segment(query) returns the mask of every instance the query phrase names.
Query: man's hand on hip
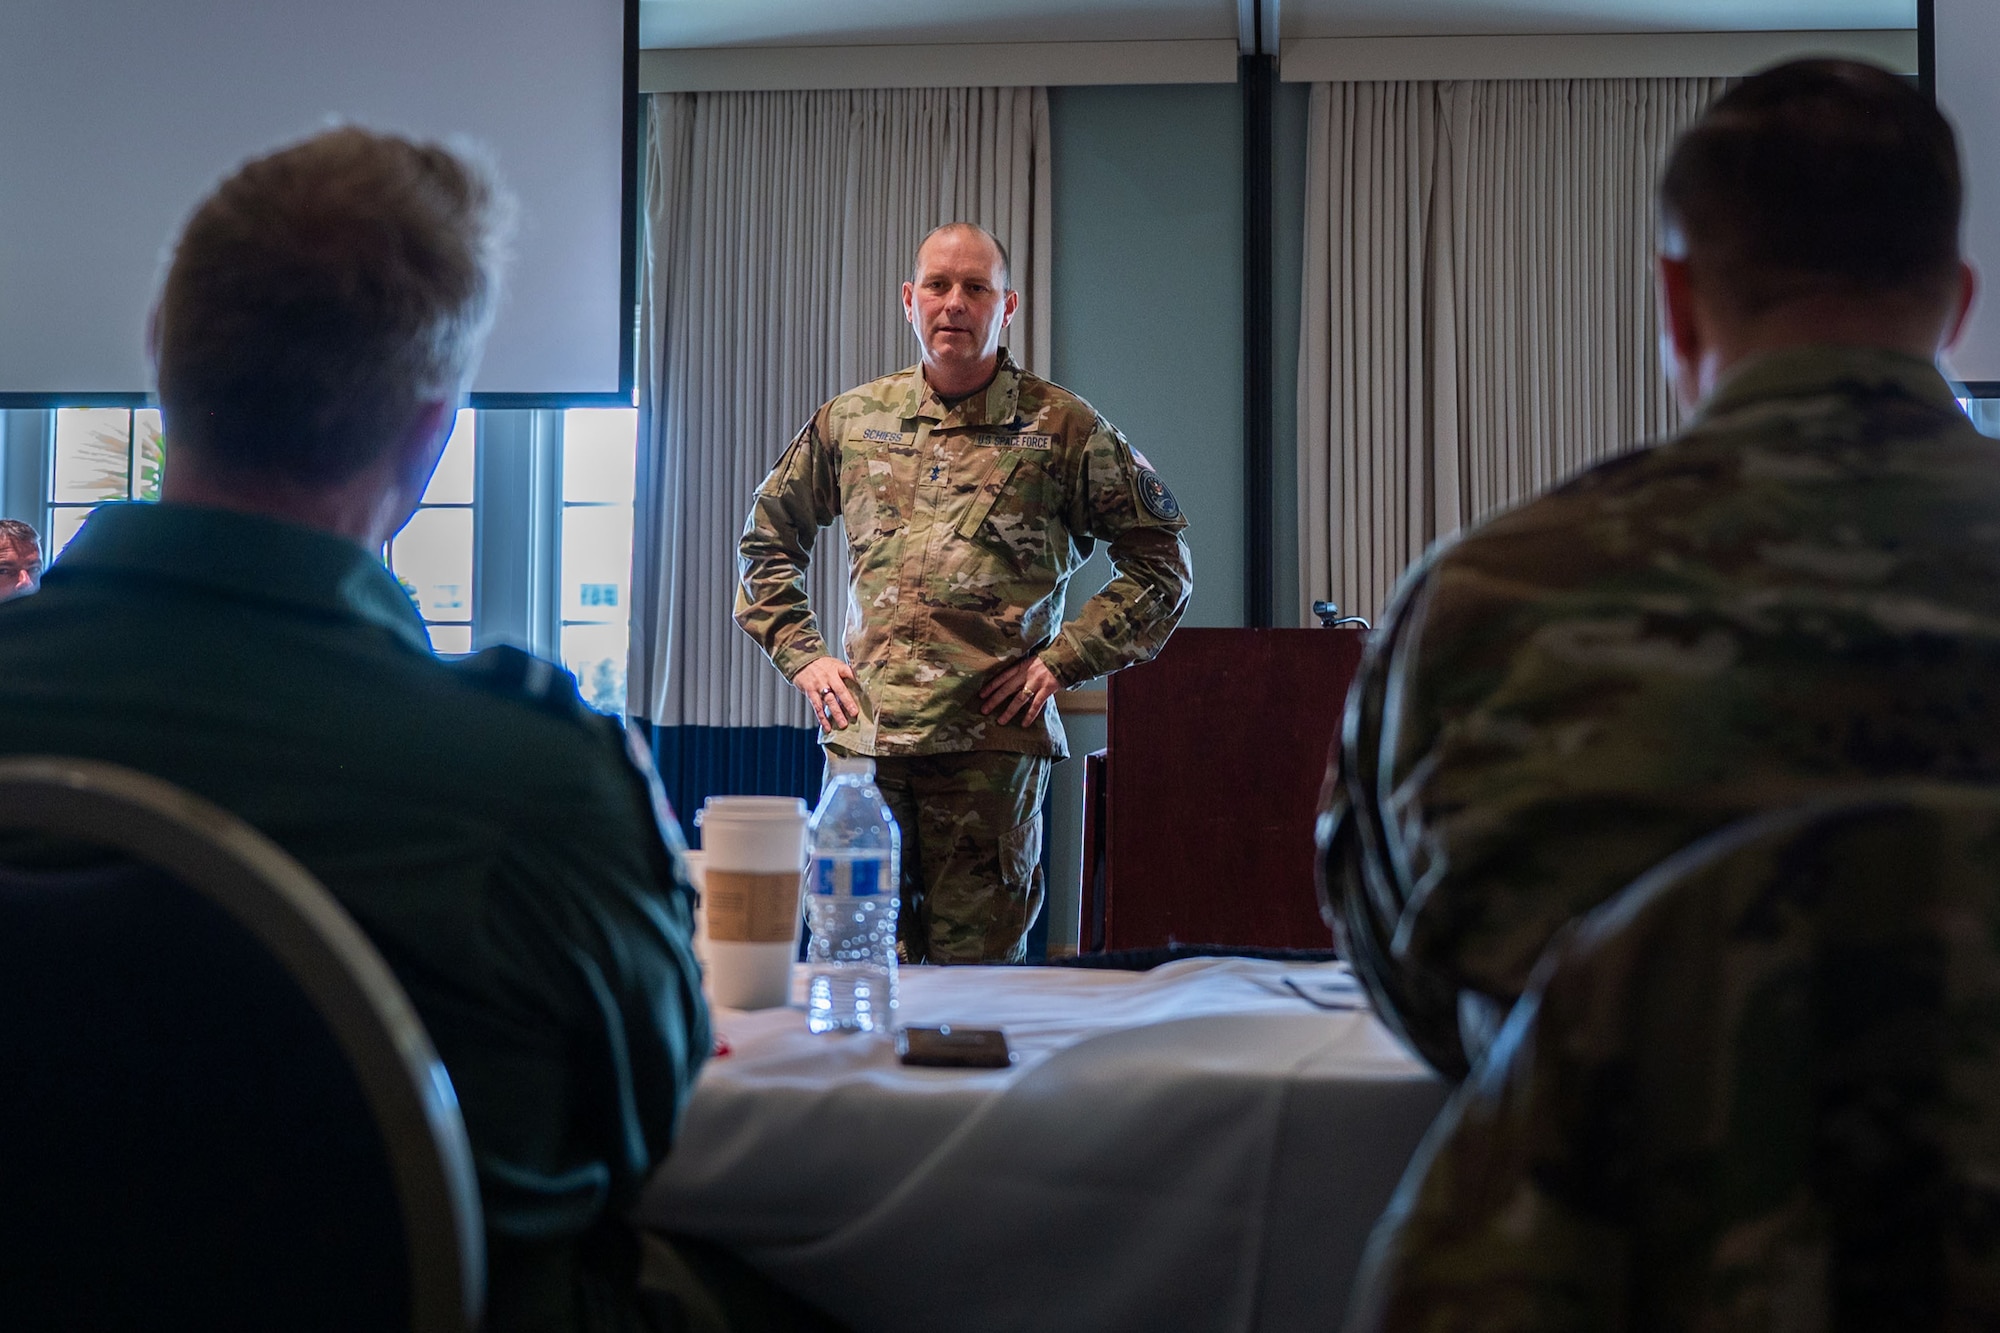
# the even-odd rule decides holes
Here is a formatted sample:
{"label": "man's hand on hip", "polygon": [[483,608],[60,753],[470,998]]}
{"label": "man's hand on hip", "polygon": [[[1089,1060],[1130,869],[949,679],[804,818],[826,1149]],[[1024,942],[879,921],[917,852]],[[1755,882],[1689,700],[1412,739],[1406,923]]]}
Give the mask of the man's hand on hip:
{"label": "man's hand on hip", "polygon": [[859,717],[859,709],[851,687],[856,677],[848,664],[832,656],[823,656],[810,662],[795,674],[791,683],[806,696],[814,714],[827,731],[843,729]]}
{"label": "man's hand on hip", "polygon": [[1019,714],[1018,725],[1029,726],[1038,719],[1048,701],[1062,688],[1057,676],[1037,657],[1031,656],[998,670],[981,692],[983,714],[992,715],[997,707],[1001,709],[997,721],[1002,725],[1014,725]]}

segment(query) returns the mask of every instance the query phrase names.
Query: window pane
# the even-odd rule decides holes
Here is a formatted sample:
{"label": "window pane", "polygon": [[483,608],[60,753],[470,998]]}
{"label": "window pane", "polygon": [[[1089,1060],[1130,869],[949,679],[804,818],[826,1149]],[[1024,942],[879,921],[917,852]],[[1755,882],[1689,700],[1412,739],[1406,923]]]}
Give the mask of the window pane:
{"label": "window pane", "polygon": [[1959,399],[1975,427],[1988,436],[2000,436],[2000,399],[1989,398]]}
{"label": "window pane", "polygon": [[613,625],[565,625],[561,632],[561,652],[564,664],[576,677],[584,701],[598,711],[621,715],[625,706],[629,628],[624,622]]}
{"label": "window pane", "polygon": [[418,607],[425,619],[439,621],[470,621],[472,612],[472,511],[465,509],[420,509],[391,544],[391,568],[415,591]]}
{"label": "window pane", "polygon": [[457,414],[454,427],[436,471],[423,498],[425,504],[472,504],[474,489],[474,472],[475,414],[472,409],[462,409]]}
{"label": "window pane", "polygon": [[472,651],[472,631],[469,625],[432,625],[427,627],[429,636],[434,652],[441,655],[454,654],[466,654]]}
{"label": "window pane", "polygon": [[161,412],[157,409],[140,409],[133,413],[133,430],[138,477],[133,489],[133,499],[156,501],[160,498],[165,452]]}
{"label": "window pane", "polygon": [[56,444],[52,499],[57,502],[89,502],[128,499],[127,481],[130,410],[119,408],[59,409],[56,415]]}
{"label": "window pane", "polygon": [[62,550],[76,533],[92,510],[88,508],[53,508],[50,518],[50,529],[44,552],[45,563],[52,561]]}
{"label": "window pane", "polygon": [[627,616],[627,585],[631,564],[632,512],[629,506],[567,506],[562,513],[561,568],[564,620],[625,623]]}
{"label": "window pane", "polygon": [[563,499],[567,502],[605,502],[630,505],[634,497],[636,456],[636,408],[569,409],[564,413],[563,460]]}

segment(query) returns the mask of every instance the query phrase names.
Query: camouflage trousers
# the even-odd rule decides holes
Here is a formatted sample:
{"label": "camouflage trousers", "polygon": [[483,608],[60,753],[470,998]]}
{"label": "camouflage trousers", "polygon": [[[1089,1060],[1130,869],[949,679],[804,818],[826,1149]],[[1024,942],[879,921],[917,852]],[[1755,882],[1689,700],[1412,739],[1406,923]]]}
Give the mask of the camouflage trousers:
{"label": "camouflage trousers", "polygon": [[1041,812],[1052,761],[1045,757],[991,750],[907,757],[877,757],[876,782],[902,830],[902,875],[898,930],[900,951],[907,961],[937,963],[1020,962],[1025,956],[1026,936],[1044,902]]}

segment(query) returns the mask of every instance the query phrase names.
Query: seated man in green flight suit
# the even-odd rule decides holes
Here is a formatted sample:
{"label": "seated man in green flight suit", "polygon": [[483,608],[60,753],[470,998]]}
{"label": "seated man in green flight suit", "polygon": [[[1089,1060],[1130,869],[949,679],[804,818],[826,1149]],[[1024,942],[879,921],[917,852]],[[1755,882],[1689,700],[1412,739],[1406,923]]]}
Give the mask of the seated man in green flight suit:
{"label": "seated man in green flight suit", "polygon": [[623,1216],[669,1143],[711,1036],[689,942],[692,898],[651,769],[630,756],[620,723],[586,709],[567,673],[510,649],[442,663],[381,553],[422,497],[481,353],[498,293],[507,203],[481,166],[439,147],[342,128],[244,164],[199,205],[177,241],[150,332],[170,451],[160,503],[104,506],[92,515],[33,595],[0,606],[0,753],[61,754],[114,762],[162,777],[237,813],[301,860],[366,930],[410,995],[455,1084],[475,1157],[488,1239],[490,1330],[642,1328],[636,1281],[643,1246]]}
{"label": "seated man in green flight suit", "polygon": [[1958,252],[1962,181],[1953,131],[1928,99],[1887,71],[1846,61],[1799,61],[1760,73],[1721,97],[1675,146],[1659,187],[1661,346],[1690,423],[1676,438],[1614,458],[1436,548],[1404,578],[1375,634],[1352,692],[1321,831],[1326,909],[1382,1014],[1441,1072],[1463,1075],[1555,933],[1682,848],[1735,820],[1863,781],[1894,778],[2000,782],[2000,448],[1973,429],[1934,362],[1954,340],[1973,299],[1973,276]]}

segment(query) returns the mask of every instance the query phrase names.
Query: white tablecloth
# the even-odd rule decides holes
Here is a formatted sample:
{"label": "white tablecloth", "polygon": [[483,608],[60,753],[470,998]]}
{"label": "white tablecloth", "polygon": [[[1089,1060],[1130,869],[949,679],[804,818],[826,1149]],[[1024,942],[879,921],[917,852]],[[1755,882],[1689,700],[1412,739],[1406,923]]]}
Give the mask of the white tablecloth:
{"label": "white tablecloth", "polygon": [[809,1035],[798,1009],[716,1014],[732,1053],[709,1062],[696,1086],[676,1147],[648,1187],[639,1214],[648,1225],[716,1240],[861,1333],[913,1330],[1305,1330],[1337,1325],[1367,1233],[1448,1090],[1361,1008],[1329,1013],[1304,1001],[1285,982],[1340,996],[1344,968],[1202,958],[1139,973],[1035,968],[904,968],[901,991],[903,1022],[1003,1027],[1019,1060],[1007,1071],[924,1070],[899,1066],[887,1038]]}

